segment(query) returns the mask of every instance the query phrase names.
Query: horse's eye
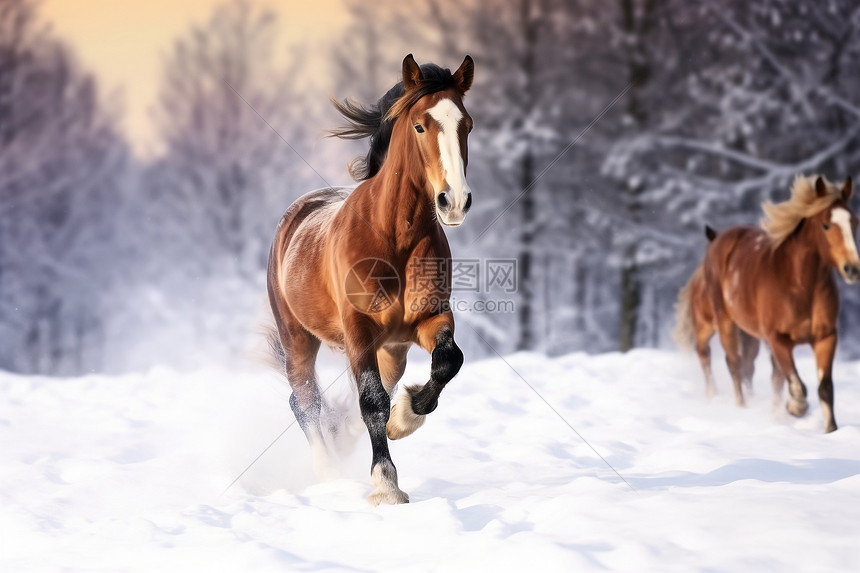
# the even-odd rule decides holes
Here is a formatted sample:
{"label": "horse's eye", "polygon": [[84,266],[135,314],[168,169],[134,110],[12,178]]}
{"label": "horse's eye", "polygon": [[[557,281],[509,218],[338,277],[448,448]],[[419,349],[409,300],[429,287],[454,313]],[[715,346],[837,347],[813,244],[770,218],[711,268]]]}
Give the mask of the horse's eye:
{"label": "horse's eye", "polygon": [[824,225],[823,223],[823,227],[825,231],[829,230],[830,226],[830,225],[825,223]]}
{"label": "horse's eye", "polygon": [[417,132],[420,133],[424,133],[424,129],[420,124],[416,124],[414,127]]}

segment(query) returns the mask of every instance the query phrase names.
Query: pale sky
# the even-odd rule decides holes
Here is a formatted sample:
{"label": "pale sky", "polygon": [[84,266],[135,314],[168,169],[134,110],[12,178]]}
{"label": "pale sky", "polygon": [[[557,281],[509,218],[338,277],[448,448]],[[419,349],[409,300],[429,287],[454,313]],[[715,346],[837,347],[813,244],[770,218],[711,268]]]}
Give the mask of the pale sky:
{"label": "pale sky", "polygon": [[[162,64],[176,39],[188,31],[191,25],[206,22],[213,7],[224,0],[42,0],[41,17],[50,23],[55,33],[73,47],[81,63],[99,76],[103,93],[109,94],[120,93],[124,107],[123,126],[138,155],[147,156],[156,148],[156,136],[150,117],[150,109],[155,101]],[[291,0],[257,0],[256,4],[272,8],[279,14],[282,30],[281,39],[290,44],[299,44],[321,49],[336,31],[346,23],[347,15],[340,0],[316,0],[312,2]]]}

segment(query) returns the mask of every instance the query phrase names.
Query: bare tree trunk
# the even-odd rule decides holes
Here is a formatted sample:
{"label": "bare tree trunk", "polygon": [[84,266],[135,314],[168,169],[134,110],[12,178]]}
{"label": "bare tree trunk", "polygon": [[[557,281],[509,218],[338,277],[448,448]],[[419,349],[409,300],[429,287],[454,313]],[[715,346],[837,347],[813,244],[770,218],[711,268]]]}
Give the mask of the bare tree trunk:
{"label": "bare tree trunk", "polygon": [[554,285],[551,280],[552,254],[548,253],[543,256],[543,283],[544,287],[543,298],[543,309],[544,323],[543,342],[542,347],[545,352],[551,351],[552,332],[553,328],[552,313],[552,293]]}
{"label": "bare tree trunk", "polygon": [[574,330],[578,333],[584,333],[586,328],[585,316],[587,301],[586,295],[587,275],[587,268],[579,259],[574,264],[574,303],[575,315],[573,323]]}
{"label": "bare tree trunk", "polygon": [[[526,193],[522,199],[522,216],[520,240],[519,275],[518,279],[519,291],[519,339],[516,346],[516,350],[527,350],[532,348],[534,344],[534,337],[532,319],[532,309],[534,301],[532,283],[532,251],[534,239],[534,199],[531,193]],[[521,172],[521,188],[525,189],[532,182],[535,162],[530,148],[523,157]]]}
{"label": "bare tree trunk", "polygon": [[[653,22],[654,10],[658,0],[643,0],[641,10],[637,10],[635,0],[620,0],[622,21],[621,28],[625,38],[625,56],[628,73],[628,82],[634,82],[627,94],[627,114],[633,122],[633,130],[640,131],[645,128],[646,115],[641,104],[641,92],[648,80],[650,72],[650,64],[646,50],[646,37]],[[621,268],[621,275],[619,348],[623,353],[635,347],[642,294],[642,284],[638,262],[638,243],[632,240],[624,249]],[[639,201],[642,190],[640,185],[631,185],[626,183],[628,216],[635,223],[639,218]]]}
{"label": "bare tree trunk", "polygon": [[[533,321],[534,292],[532,283],[533,249],[535,234],[535,206],[534,195],[535,189],[531,189],[521,198],[521,223],[519,269],[518,283],[519,287],[519,338],[516,346],[517,350],[533,349],[535,342],[535,335]],[[540,20],[533,12],[535,7],[531,0],[522,0],[520,6],[520,18],[524,41],[524,50],[519,64],[526,79],[527,100],[533,106],[536,96],[536,53]],[[521,161],[520,174],[520,189],[524,190],[533,184],[535,168],[534,150],[530,140],[530,134],[523,134],[527,140],[526,149]]]}
{"label": "bare tree trunk", "polygon": [[619,348],[623,353],[635,347],[635,343],[641,299],[638,268],[636,262],[637,246],[635,242],[629,245],[625,251],[621,277],[621,316],[619,342]]}

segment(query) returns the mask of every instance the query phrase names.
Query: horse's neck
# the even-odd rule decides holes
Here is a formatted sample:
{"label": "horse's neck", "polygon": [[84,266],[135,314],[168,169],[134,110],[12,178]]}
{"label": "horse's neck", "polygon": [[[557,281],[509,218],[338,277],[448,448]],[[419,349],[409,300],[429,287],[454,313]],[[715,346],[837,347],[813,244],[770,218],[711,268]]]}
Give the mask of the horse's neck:
{"label": "horse's neck", "polygon": [[413,166],[408,164],[409,158],[400,155],[388,158],[374,179],[374,203],[373,216],[374,222],[382,228],[392,232],[396,250],[410,251],[421,240],[428,235],[436,224],[434,208],[427,194],[423,170],[419,174],[415,173],[416,169],[420,169],[420,165]]}
{"label": "horse's neck", "polygon": [[828,266],[825,260],[821,255],[813,240],[809,235],[809,225],[787,239],[778,249],[776,254],[778,258],[783,258],[791,268],[791,275],[799,280],[804,281],[811,277],[815,277],[816,282],[831,279]]}

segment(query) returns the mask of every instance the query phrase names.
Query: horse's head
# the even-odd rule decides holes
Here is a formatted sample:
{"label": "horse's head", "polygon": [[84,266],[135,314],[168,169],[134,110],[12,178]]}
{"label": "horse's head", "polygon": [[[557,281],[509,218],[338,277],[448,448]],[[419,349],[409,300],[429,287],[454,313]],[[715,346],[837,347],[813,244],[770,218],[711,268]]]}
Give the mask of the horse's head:
{"label": "horse's head", "polygon": [[[445,225],[456,226],[461,224],[472,203],[471,192],[466,180],[466,170],[468,163],[467,139],[472,127],[472,119],[463,105],[463,97],[473,82],[474,64],[471,56],[467,56],[452,77],[452,87],[422,96],[397,120],[405,124],[417,143],[426,178],[438,220]],[[424,79],[421,69],[410,54],[403,61],[403,86],[406,94],[413,92],[420,93]]]}
{"label": "horse's head", "polygon": [[[848,203],[852,193],[852,181],[850,176],[842,186],[840,196],[829,208],[810,218],[809,223],[812,223],[815,232],[819,234],[822,248],[831,263],[840,273],[848,284],[852,284],[860,280],[860,259],[855,239],[858,226],[858,219]],[[828,193],[827,183],[819,176],[815,183],[816,194],[821,198]]]}

